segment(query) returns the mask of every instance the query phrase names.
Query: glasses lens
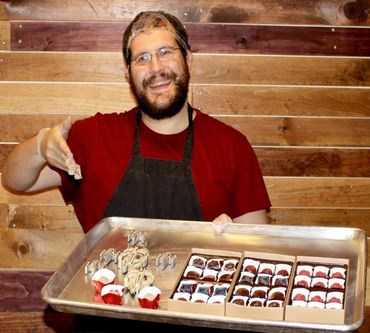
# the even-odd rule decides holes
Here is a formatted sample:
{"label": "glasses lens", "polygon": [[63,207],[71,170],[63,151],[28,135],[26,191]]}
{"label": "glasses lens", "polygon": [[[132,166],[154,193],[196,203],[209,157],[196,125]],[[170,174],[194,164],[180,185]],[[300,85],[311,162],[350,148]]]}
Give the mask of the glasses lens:
{"label": "glasses lens", "polygon": [[145,54],[141,54],[134,59],[133,61],[135,65],[144,65],[150,62],[151,60],[151,54],[149,53],[143,53]]}
{"label": "glasses lens", "polygon": [[166,61],[172,59],[175,53],[175,49],[169,48],[163,48],[157,51],[157,57],[161,60]]}

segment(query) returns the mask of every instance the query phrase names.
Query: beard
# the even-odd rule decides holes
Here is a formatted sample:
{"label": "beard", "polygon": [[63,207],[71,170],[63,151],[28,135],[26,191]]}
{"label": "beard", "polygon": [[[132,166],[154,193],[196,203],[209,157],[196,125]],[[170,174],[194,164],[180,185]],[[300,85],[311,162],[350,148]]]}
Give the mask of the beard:
{"label": "beard", "polygon": [[[180,112],[187,99],[190,76],[189,69],[186,63],[184,63],[181,74],[177,74],[172,71],[163,71],[148,78],[143,80],[142,87],[139,88],[133,81],[130,74],[130,84],[131,90],[135,97],[140,110],[148,116],[153,119],[159,120],[172,117]],[[167,96],[166,100],[158,101],[157,100],[151,101],[148,95],[147,88],[152,82],[159,78],[166,80],[171,80],[175,85],[175,90],[173,96]],[[159,98],[165,98],[164,96],[159,96]]]}

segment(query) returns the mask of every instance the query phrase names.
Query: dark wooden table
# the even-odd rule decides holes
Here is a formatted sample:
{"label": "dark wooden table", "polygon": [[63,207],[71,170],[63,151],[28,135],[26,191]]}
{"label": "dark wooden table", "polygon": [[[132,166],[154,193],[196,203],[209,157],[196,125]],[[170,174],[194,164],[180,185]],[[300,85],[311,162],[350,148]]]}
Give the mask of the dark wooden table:
{"label": "dark wooden table", "polygon": [[[132,332],[174,332],[178,333],[182,332],[191,333],[241,333],[246,331],[241,331],[217,329],[189,326],[174,325],[168,324],[162,324],[150,322],[131,321],[120,319],[115,319],[76,315],[56,312],[50,309],[48,309],[43,312],[6,312],[0,313],[0,332],[25,333],[29,332],[36,333],[42,333],[46,332],[57,333],[111,333],[121,331],[125,331],[129,325]],[[366,333],[370,332],[370,307],[366,307],[366,313],[365,322],[355,333]]]}

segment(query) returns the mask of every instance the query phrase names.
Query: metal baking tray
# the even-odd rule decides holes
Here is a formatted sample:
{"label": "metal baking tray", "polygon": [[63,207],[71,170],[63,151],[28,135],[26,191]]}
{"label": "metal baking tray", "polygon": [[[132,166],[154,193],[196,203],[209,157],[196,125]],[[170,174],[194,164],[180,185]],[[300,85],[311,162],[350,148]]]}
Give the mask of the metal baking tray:
{"label": "metal baking tray", "polygon": [[[278,332],[312,331],[323,330],[342,332],[355,330],[363,323],[364,317],[366,285],[367,247],[366,233],[362,230],[353,228],[260,225],[228,224],[223,234],[216,234],[210,222],[111,217],[102,220],[86,234],[80,243],[46,283],[41,292],[41,297],[57,311],[98,316],[139,320],[195,326],[239,330]],[[292,255],[312,256],[349,259],[344,324],[335,325],[280,321],[259,320],[222,316],[215,316],[168,311],[167,306],[168,300],[192,248],[200,248],[231,251],[254,251]],[[149,267],[155,275],[155,285],[162,290],[160,308],[156,310],[140,308],[137,299],[129,294],[125,295],[121,306],[97,303],[93,301],[94,291],[90,279],[85,276],[84,269],[86,263],[98,258],[103,249],[114,248],[121,250],[127,248],[127,235],[132,230],[146,231],[148,235],[148,248],[150,252]],[[177,256],[177,264],[173,269],[167,268],[163,271],[155,266],[155,259],[161,252],[170,252]]]}

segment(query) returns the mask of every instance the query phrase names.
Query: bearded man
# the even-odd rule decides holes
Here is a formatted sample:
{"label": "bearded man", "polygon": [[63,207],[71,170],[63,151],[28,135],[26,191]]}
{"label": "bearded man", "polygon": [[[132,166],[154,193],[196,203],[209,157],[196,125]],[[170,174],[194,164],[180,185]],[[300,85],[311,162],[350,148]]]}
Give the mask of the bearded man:
{"label": "bearded man", "polygon": [[233,128],[192,107],[188,102],[188,90],[192,61],[192,54],[186,30],[180,21],[170,14],[160,11],[150,11],[139,13],[129,25],[123,35],[123,53],[125,64],[125,74],[138,106],[127,112],[110,114],[102,113],[72,123],[68,120],[50,129],[42,129],[38,135],[18,145],[9,155],[3,171],[3,183],[11,189],[29,192],[59,186],[65,201],[73,204],[77,216],[85,232],[94,227],[102,218],[114,216],[165,219],[211,221],[222,223],[232,221],[240,223],[266,223],[266,211],[271,205],[256,156],[246,137]]}

